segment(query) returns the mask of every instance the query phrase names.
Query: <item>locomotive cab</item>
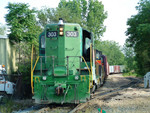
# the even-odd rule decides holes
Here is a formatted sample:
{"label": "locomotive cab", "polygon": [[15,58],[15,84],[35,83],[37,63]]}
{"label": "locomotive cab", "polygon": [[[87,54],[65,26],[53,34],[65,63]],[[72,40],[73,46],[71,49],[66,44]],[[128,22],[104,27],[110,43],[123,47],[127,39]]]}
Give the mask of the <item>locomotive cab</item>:
{"label": "locomotive cab", "polygon": [[89,62],[90,62],[90,45],[92,42],[92,33],[91,33],[88,31],[83,29],[83,47],[82,48],[83,54],[82,54],[86,61]]}

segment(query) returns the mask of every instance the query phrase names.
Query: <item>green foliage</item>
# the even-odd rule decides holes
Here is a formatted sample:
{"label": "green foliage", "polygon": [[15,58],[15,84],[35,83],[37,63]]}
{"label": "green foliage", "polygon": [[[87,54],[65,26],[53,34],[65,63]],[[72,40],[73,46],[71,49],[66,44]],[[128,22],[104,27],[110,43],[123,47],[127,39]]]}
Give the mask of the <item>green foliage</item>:
{"label": "green foliage", "polygon": [[6,27],[0,23],[0,35],[5,35],[6,33]]}
{"label": "green foliage", "polygon": [[17,101],[14,101],[10,99],[5,99],[2,103],[4,104],[0,104],[0,113],[12,113],[12,112],[27,108],[33,106],[33,103],[30,101],[25,100],[21,101],[19,99],[18,103]]}
{"label": "green foliage", "polygon": [[[18,70],[22,75],[23,76],[23,80],[25,83],[23,84],[30,84],[31,67],[31,50],[32,50],[31,48],[32,42],[21,42],[19,43],[14,45],[16,49],[16,53],[18,53],[16,63],[17,61],[18,68],[19,66]],[[35,46],[34,51],[36,53],[33,53],[37,55],[39,50],[38,51],[38,46],[35,45],[39,42],[35,42],[37,43],[34,43],[34,48]],[[20,60],[19,57],[19,53],[20,55]],[[36,59],[35,56],[34,59]]]}
{"label": "green foliage", "polygon": [[[17,61],[16,62],[18,66],[18,70],[17,70],[21,75],[22,73],[23,82],[23,86],[30,86],[30,68],[31,50],[31,46],[33,43],[37,52],[38,50],[38,40],[39,35],[42,31],[40,27],[41,26],[38,26],[35,15],[36,13],[35,9],[30,9],[28,4],[22,3],[8,3],[8,6],[6,7],[8,10],[8,14],[6,14],[6,21],[8,25],[9,27],[10,25],[10,34],[8,35],[11,42],[13,43],[16,50]],[[27,87],[25,87],[22,92],[23,94],[26,90],[27,89],[28,91],[31,90]],[[25,93],[29,95],[29,92]]]}
{"label": "green foliage", "polygon": [[88,8],[89,6],[88,11],[89,11],[87,15],[88,15],[87,18],[87,29],[93,33],[96,40],[97,38],[97,40],[103,35],[103,31],[104,33],[106,29],[104,25],[103,24],[104,20],[106,19],[106,15],[107,15],[105,11],[104,13],[104,5],[103,7],[102,2],[100,2],[97,0],[89,0],[89,4]]}
{"label": "green foliage", "polygon": [[94,34],[95,40],[99,40],[105,30],[105,25],[104,27],[103,23],[107,16],[107,14],[104,10],[104,7],[102,3],[97,0],[71,0],[67,1],[65,0],[61,0],[57,8],[56,9],[52,8],[43,8],[42,10],[38,11],[38,15],[37,16],[39,20],[39,24],[43,27],[48,23],[57,23],[59,19],[59,18],[63,18],[64,21],[70,23],[77,23],[81,25],[84,28],[90,31]]}
{"label": "green foliage", "polygon": [[103,54],[107,56],[108,61],[109,65],[124,65],[124,55],[121,50],[121,48],[118,43],[117,43],[113,41],[103,41],[99,42],[101,41],[96,41],[95,44],[96,44],[96,48],[101,51],[102,51]]}
{"label": "green foliage", "polygon": [[123,73],[124,78],[125,77],[131,76],[138,77],[136,76],[141,77],[137,75],[137,74],[133,72],[129,72],[127,73]]}
{"label": "green foliage", "polygon": [[[6,7],[8,10],[8,14],[6,14],[6,21],[7,23],[10,27],[10,34],[8,35],[11,42],[13,42],[14,45],[15,43],[16,50],[19,55],[19,63],[26,62],[27,61],[28,63],[30,60],[31,48],[31,44],[38,46],[38,39],[40,32],[41,34],[41,30],[40,26],[37,25],[35,14],[37,12],[33,9],[29,9],[29,5],[28,4],[20,3],[9,3],[7,7]],[[25,58],[27,60],[25,61],[24,60]],[[37,47],[36,49],[38,49]]]}
{"label": "green foliage", "polygon": [[148,0],[142,0],[139,2],[139,6],[136,7],[137,11],[138,9],[138,14],[133,16],[129,19],[128,18],[127,25],[129,26],[126,32],[127,37],[128,35],[127,43],[129,43],[129,45],[127,46],[133,47],[135,52],[135,59],[137,62],[137,68],[136,72],[141,75],[143,75],[150,70],[150,45],[149,47],[150,41],[150,37],[149,39],[150,33],[150,15],[150,1]]}
{"label": "green foliage", "polygon": [[128,47],[128,43],[125,43],[124,47],[123,45],[123,50],[125,57],[126,73],[127,72],[135,71],[136,70],[136,66],[135,55],[133,47]]}
{"label": "green foliage", "polygon": [[4,98],[6,99],[2,99],[2,103],[4,103],[4,105],[0,105],[0,112],[3,113],[11,113],[13,111],[12,107],[14,103],[11,101],[13,100],[11,100],[7,98],[8,99]]}
{"label": "green foliage", "polygon": [[26,41],[31,42],[38,39],[39,33],[40,35],[41,30],[39,26],[37,26],[35,15],[35,12],[37,12],[33,9],[29,9],[29,5],[28,4],[20,3],[8,3],[8,6],[5,8],[8,9],[8,14],[6,14],[6,21],[8,25],[9,27],[10,25],[10,31],[9,38],[11,41],[12,42],[17,42],[17,43],[22,41]]}

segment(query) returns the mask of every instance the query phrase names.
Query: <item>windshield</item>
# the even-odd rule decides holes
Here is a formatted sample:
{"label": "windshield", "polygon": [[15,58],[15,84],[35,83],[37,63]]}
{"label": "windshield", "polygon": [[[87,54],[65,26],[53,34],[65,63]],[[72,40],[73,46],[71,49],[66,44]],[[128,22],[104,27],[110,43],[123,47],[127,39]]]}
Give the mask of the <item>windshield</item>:
{"label": "windshield", "polygon": [[41,48],[45,48],[45,37],[43,35],[41,38]]}

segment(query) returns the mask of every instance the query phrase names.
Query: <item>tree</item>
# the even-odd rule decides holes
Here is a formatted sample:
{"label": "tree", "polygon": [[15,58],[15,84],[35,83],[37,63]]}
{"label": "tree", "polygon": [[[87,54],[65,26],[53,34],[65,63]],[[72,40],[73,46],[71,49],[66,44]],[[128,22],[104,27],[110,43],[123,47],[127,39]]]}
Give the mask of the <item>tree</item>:
{"label": "tree", "polygon": [[97,0],[89,0],[89,5],[88,7],[90,8],[86,9],[90,12],[88,12],[87,21],[87,29],[93,33],[96,40],[99,40],[101,36],[103,36],[104,31],[105,33],[106,28],[103,24],[103,23],[106,18],[107,13],[105,12],[104,11],[104,5],[103,7],[102,2],[100,2]]}
{"label": "tree", "polygon": [[[33,43],[36,47],[36,50],[38,50],[38,39],[39,35],[41,32],[41,28],[37,24],[35,13],[36,13],[35,9],[29,9],[29,5],[24,3],[8,3],[8,6],[6,6],[6,9],[8,9],[8,14],[6,14],[6,21],[8,26],[10,26],[10,32],[8,35],[10,42],[12,42],[12,43],[16,49],[17,55],[19,55],[18,58],[19,61],[17,62],[18,64],[18,71],[22,73],[24,73],[25,68],[29,66],[30,64],[30,60],[31,46]],[[29,75],[29,71],[27,69],[26,71],[26,75]],[[29,65],[26,65],[27,64]]]}
{"label": "tree", "polygon": [[37,12],[33,9],[29,9],[29,5],[28,4],[20,3],[8,3],[8,6],[5,8],[8,9],[8,14],[6,14],[6,21],[8,25],[9,27],[10,25],[10,34],[8,35],[10,40],[12,41],[10,42],[15,42],[17,43],[22,41],[33,42],[38,39],[38,35],[40,34],[41,30],[39,26],[37,26],[35,15],[35,12]]}
{"label": "tree", "polygon": [[0,23],[0,35],[5,35],[6,33],[6,27]]}
{"label": "tree", "polygon": [[143,75],[150,70],[150,45],[149,47],[150,41],[150,37],[149,39],[150,33],[150,18],[150,1],[148,0],[142,0],[139,2],[139,6],[136,7],[137,11],[138,9],[138,14],[133,16],[129,19],[128,18],[127,25],[129,26],[126,32],[126,34],[128,37],[126,41],[126,42],[130,44],[127,46],[132,47],[133,47],[135,52],[135,59],[137,62],[137,73],[141,75]]}
{"label": "tree", "polygon": [[107,56],[108,61],[109,65],[124,65],[124,55],[121,50],[121,48],[118,43],[117,43],[114,41],[100,41],[102,42],[96,41],[96,50],[97,48],[100,52],[101,50],[103,54]]}
{"label": "tree", "polygon": [[53,8],[49,8],[45,7],[39,11],[38,12],[37,19],[38,17],[38,23],[41,27],[41,28],[45,29],[44,28],[46,24],[54,23],[58,23],[58,21],[60,17],[66,20],[64,21],[66,22],[71,22],[71,19],[66,17],[69,15],[70,15],[71,11],[66,8],[60,8],[62,9],[55,8],[57,9]]}
{"label": "tree", "polygon": [[[24,3],[8,3],[8,6],[5,8],[8,9],[8,14],[6,14],[6,21],[8,25],[9,27],[10,25],[10,33],[8,35],[9,38],[11,43],[15,44],[17,49],[19,53],[19,64],[21,61],[20,62],[21,56],[21,52],[23,48],[21,48],[21,44],[24,43],[26,43],[26,45],[30,46],[30,50],[28,50],[29,55],[30,54],[31,46],[31,44],[38,45],[38,39],[40,32],[41,34],[41,30],[40,26],[37,25],[35,14],[36,13],[35,9],[29,9],[29,5]],[[19,47],[18,49],[17,43],[19,43]],[[29,59],[30,59],[30,56],[26,57]],[[22,56],[24,56],[23,54]]]}
{"label": "tree", "polygon": [[127,72],[134,71],[136,70],[136,66],[135,55],[133,47],[128,47],[128,43],[125,43],[123,47],[123,51],[125,56],[125,60],[126,70]]}
{"label": "tree", "polygon": [[83,28],[88,30],[92,32],[94,34],[95,40],[99,40],[105,30],[105,25],[104,27],[103,23],[107,16],[107,14],[104,10],[104,7],[102,3],[97,0],[71,0],[67,1],[65,0],[61,0],[57,8],[56,9],[50,8],[44,8],[38,12],[38,16],[37,16],[39,20],[39,24],[43,27],[48,23],[54,23],[58,22],[58,21],[60,17],[63,18],[64,21],[70,23],[76,23],[80,24]]}
{"label": "tree", "polygon": [[[38,39],[39,35],[41,32],[41,28],[37,24],[36,18],[35,13],[36,15],[36,10],[34,9],[30,9],[28,4],[22,3],[8,3],[8,6],[5,8],[8,9],[8,14],[6,14],[6,21],[8,25],[9,27],[10,25],[10,32],[8,35],[10,42],[12,42],[12,43],[16,49],[17,55],[19,55],[19,61],[17,62],[18,64],[18,73],[19,71],[22,75],[23,81],[22,81],[24,89],[23,91],[27,91],[26,90],[30,91],[30,70],[31,64],[30,66],[31,46],[32,44],[37,45],[36,48],[37,51],[38,47]],[[26,92],[27,96],[28,95],[32,93]]]}

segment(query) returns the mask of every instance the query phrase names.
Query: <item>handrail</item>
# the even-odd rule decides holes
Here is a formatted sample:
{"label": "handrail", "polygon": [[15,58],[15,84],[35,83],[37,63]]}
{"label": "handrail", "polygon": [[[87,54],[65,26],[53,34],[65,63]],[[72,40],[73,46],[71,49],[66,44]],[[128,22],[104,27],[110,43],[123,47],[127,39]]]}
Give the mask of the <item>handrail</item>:
{"label": "handrail", "polygon": [[[34,89],[33,84],[33,73],[37,64],[38,61],[40,57],[53,57],[51,56],[38,56],[38,57],[33,68],[33,44],[32,46],[31,59],[31,84],[32,94],[34,94],[33,87]],[[81,56],[85,64],[88,69],[89,73],[89,93],[90,91],[90,78],[92,74],[92,65],[91,61],[92,63],[91,59],[92,61],[91,56],[91,49],[93,48],[90,48],[90,60],[91,68],[91,72],[89,67],[90,66],[88,66],[86,61],[85,60],[83,56]],[[80,57],[78,56],[68,56],[71,57]],[[92,75],[92,80],[93,81],[93,76]],[[94,82],[92,82],[92,87],[93,85],[93,83]]]}
{"label": "handrail", "polygon": [[[40,56],[38,56],[38,57],[32,70],[33,57],[33,51],[32,51],[31,64],[31,82],[32,94],[34,94],[33,87],[33,73],[37,64],[38,61]],[[33,47],[33,46],[32,45],[32,47]]]}
{"label": "handrail", "polygon": [[91,70],[92,82],[92,88],[93,86],[93,77],[92,64],[92,55],[93,57],[92,53],[93,55],[92,50],[92,42],[90,45],[90,60]]}
{"label": "handrail", "polygon": [[85,57],[81,56],[85,63],[87,68],[88,68],[89,73],[91,73],[91,72],[88,65],[87,64],[87,63],[84,58]]}
{"label": "handrail", "polygon": [[34,94],[33,87],[33,73],[32,69],[33,63],[33,43],[32,45],[31,58],[31,84],[32,94]]}
{"label": "handrail", "polygon": [[[34,67],[32,67],[33,65],[33,44],[32,46],[31,59],[31,84],[32,94],[34,94],[33,87],[34,89],[33,84],[33,73],[38,62],[39,58],[46,57],[44,56],[38,56],[36,61]],[[51,56],[46,56],[49,57],[53,57]]]}
{"label": "handrail", "polygon": [[39,55],[35,63],[34,67],[32,71],[34,71],[38,61],[40,56]]}
{"label": "handrail", "polygon": [[82,57],[82,58],[84,61],[88,69],[89,73],[89,92],[87,93],[90,93],[90,77],[92,73],[91,74],[92,71],[92,67],[90,72],[90,70],[83,56]]}

